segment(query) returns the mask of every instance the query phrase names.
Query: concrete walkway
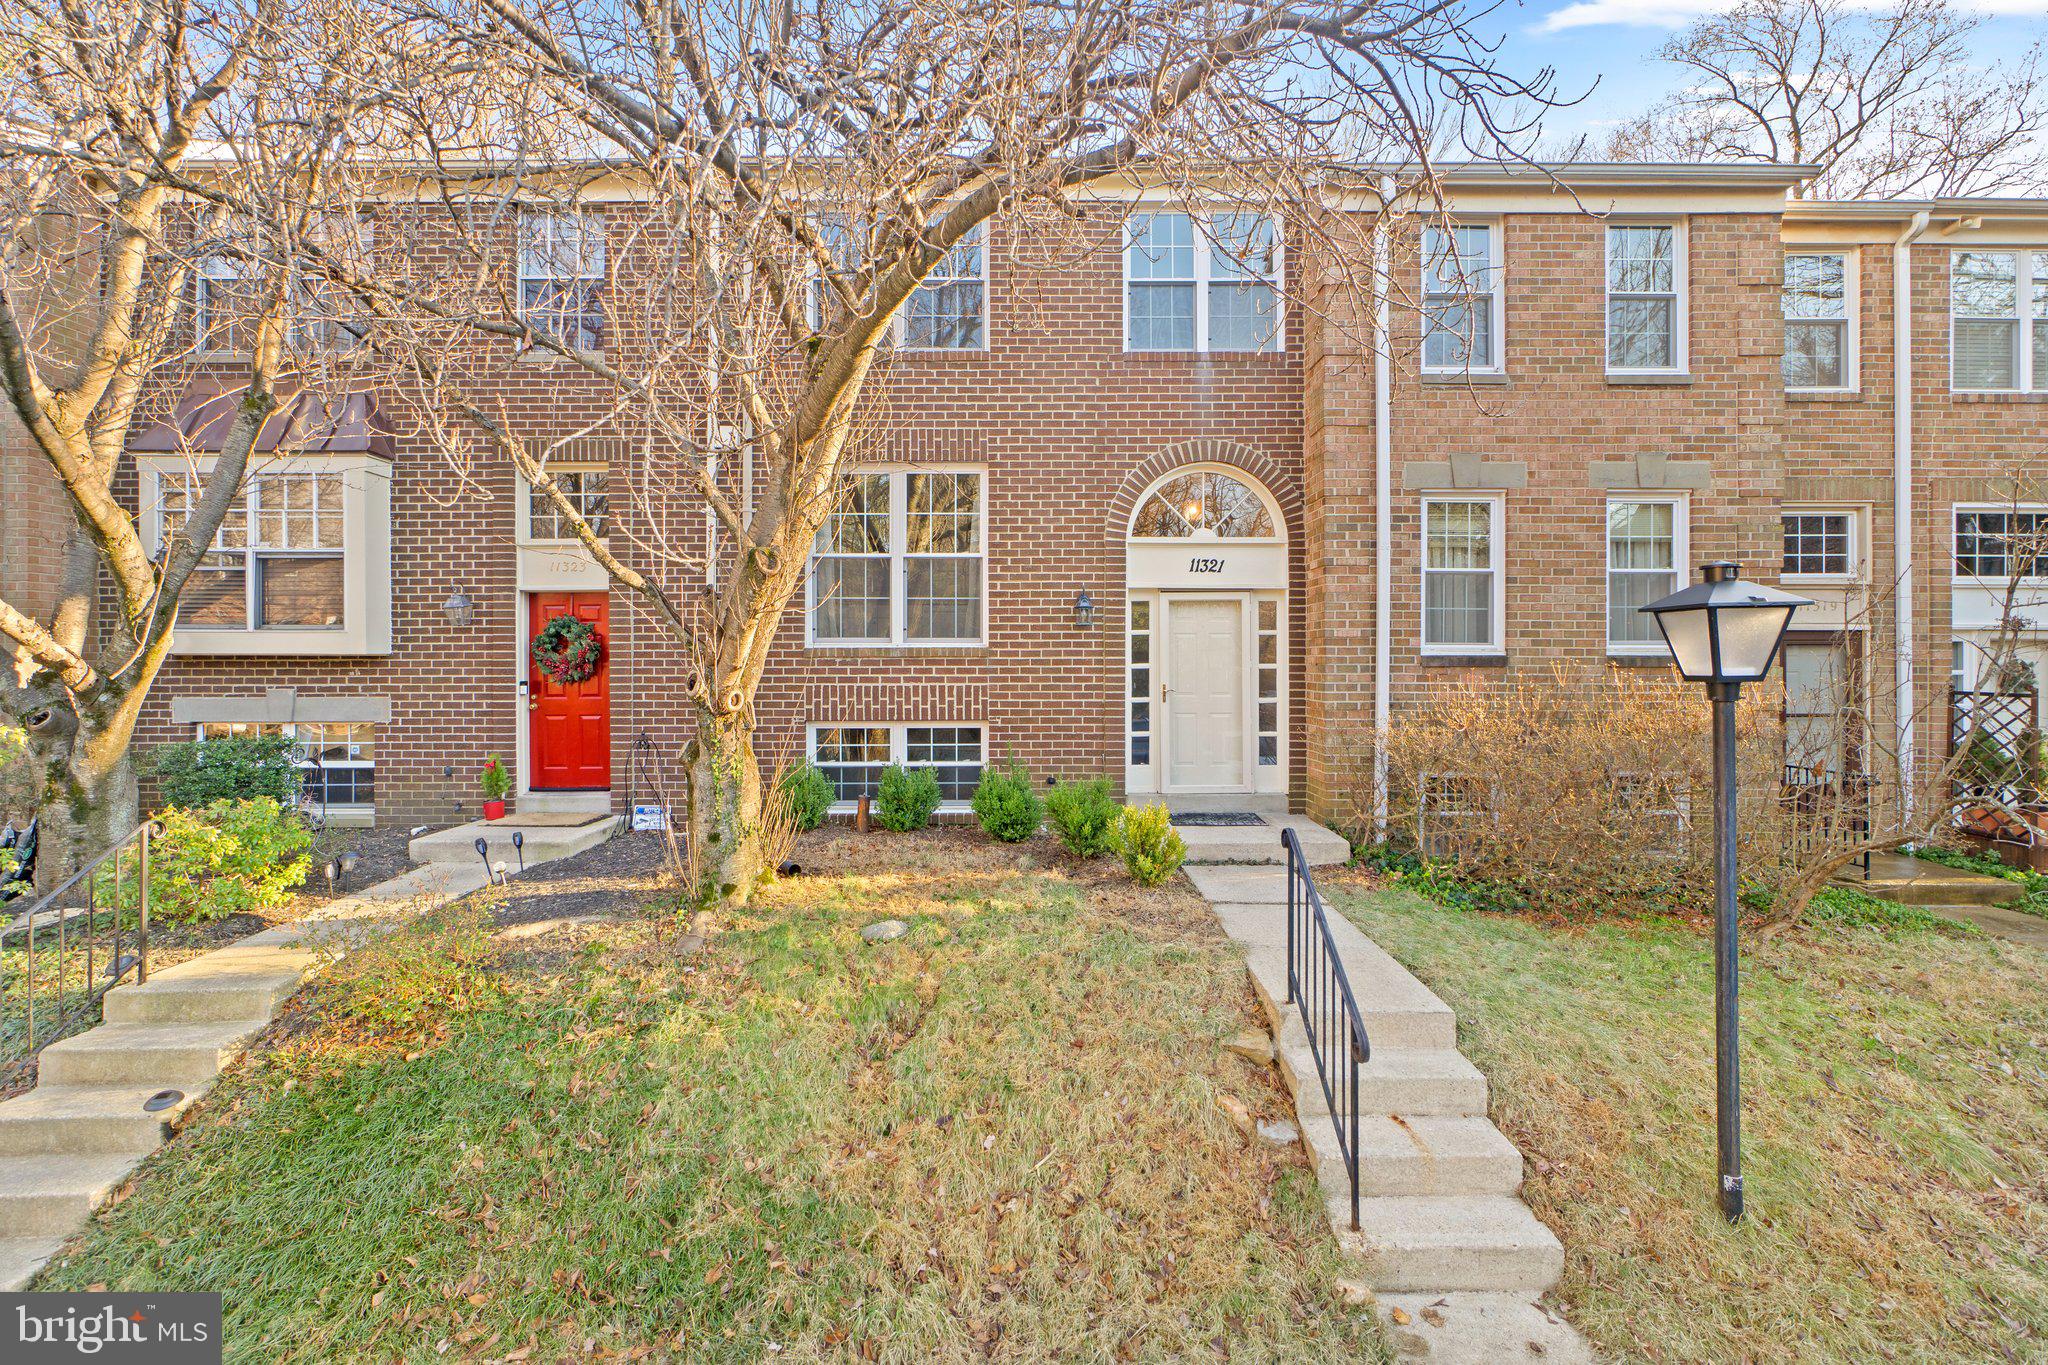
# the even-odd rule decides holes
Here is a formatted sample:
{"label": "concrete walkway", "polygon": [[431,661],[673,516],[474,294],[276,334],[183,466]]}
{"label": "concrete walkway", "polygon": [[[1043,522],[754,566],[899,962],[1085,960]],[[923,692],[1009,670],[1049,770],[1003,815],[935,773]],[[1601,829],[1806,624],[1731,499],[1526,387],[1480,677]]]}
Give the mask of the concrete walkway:
{"label": "concrete walkway", "polygon": [[[1522,1157],[1487,1118],[1486,1078],[1456,1048],[1455,1016],[1449,1007],[1347,920],[1332,916],[1331,936],[1359,1004],[1372,1054],[1360,1070],[1360,1229],[1351,1229],[1348,1173],[1302,1019],[1286,998],[1286,881],[1278,829],[1230,829],[1236,836],[1263,836],[1266,862],[1209,863],[1191,839],[1189,877],[1245,952],[1253,985],[1274,1030],[1278,1063],[1325,1193],[1331,1225],[1361,1280],[1371,1288],[1391,1340],[1404,1357],[1485,1365],[1514,1361],[1585,1362],[1595,1358],[1575,1329],[1537,1302],[1562,1271],[1563,1252],[1556,1238],[1519,1200]],[[1341,838],[1317,826],[1314,841],[1296,825],[1312,865],[1342,862],[1350,851]]]}
{"label": "concrete walkway", "polygon": [[1864,879],[1853,867],[1836,880],[1874,895],[1927,909],[1944,916],[1969,922],[1988,934],[2048,952],[2048,918],[2006,907],[2025,893],[2021,883],[1900,854],[1884,853],[1873,855],[1870,879]]}
{"label": "concrete walkway", "polygon": [[[203,1095],[309,976],[355,942],[486,886],[488,874],[467,827],[413,842],[422,866],[323,907],[299,922],[258,932],[221,949],[150,974],[147,984],[117,986],[105,996],[102,1025],[43,1048],[34,1090],[0,1104],[0,1291],[21,1290],[85,1221],[166,1138],[174,1121]],[[610,819],[525,837],[528,867],[587,847],[616,823]],[[499,857],[498,834],[509,838],[510,824],[491,827],[493,857]]]}

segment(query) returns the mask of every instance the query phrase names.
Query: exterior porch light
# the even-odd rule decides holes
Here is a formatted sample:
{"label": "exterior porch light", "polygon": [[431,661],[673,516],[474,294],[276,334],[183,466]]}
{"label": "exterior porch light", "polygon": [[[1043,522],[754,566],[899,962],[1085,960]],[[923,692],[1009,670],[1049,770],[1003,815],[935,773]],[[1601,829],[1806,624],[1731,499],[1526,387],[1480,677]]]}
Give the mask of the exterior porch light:
{"label": "exterior porch light", "polygon": [[1095,625],[1096,604],[1085,588],[1078,592],[1073,605],[1075,625],[1077,629],[1090,629]]}
{"label": "exterior porch light", "polygon": [[451,626],[457,628],[466,628],[472,625],[475,619],[475,606],[472,600],[460,589],[450,595],[442,605],[443,613]]}
{"label": "exterior porch light", "polygon": [[1712,706],[1716,897],[1715,935],[1718,1203],[1727,1221],[1738,1221],[1743,1214],[1740,1138],[1737,923],[1735,706],[1742,683],[1762,680],[1774,660],[1795,611],[1812,601],[1771,587],[1742,581],[1738,565],[1720,560],[1702,565],[1702,581],[1639,609],[1652,614],[1683,677],[1705,683]]}

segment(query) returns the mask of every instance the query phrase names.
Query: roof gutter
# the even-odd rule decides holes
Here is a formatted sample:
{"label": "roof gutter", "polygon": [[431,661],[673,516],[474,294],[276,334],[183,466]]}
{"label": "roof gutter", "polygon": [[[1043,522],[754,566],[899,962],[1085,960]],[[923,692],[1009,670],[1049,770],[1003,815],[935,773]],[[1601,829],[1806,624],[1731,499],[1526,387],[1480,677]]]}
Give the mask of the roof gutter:
{"label": "roof gutter", "polygon": [[1925,209],[1917,211],[1892,246],[1894,392],[1893,469],[1893,546],[1897,601],[1895,605],[1896,739],[1900,767],[1902,815],[1909,828],[1915,814],[1917,771],[1914,670],[1915,581],[1913,552],[1914,528],[1913,373],[1910,264],[1911,246],[1929,227],[1930,213]]}

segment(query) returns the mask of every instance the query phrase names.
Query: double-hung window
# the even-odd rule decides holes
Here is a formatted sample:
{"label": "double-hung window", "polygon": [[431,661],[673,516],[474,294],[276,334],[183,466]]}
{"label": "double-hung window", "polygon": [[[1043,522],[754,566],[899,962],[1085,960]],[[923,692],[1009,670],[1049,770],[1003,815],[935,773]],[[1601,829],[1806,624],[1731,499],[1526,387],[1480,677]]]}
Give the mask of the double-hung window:
{"label": "double-hung window", "polygon": [[1857,516],[1852,510],[1786,509],[1781,515],[1782,547],[1781,575],[1790,578],[1849,578],[1855,575],[1858,567]]}
{"label": "double-hung window", "polygon": [[1433,372],[1498,372],[1501,368],[1500,232],[1495,224],[1461,224],[1448,227],[1428,226],[1423,233],[1423,368]]}
{"label": "double-hung window", "polygon": [[2048,392],[2048,250],[1956,250],[1951,256],[1952,388],[1958,391]]}
{"label": "double-hung window", "polygon": [[[255,475],[230,509],[180,601],[181,619],[193,626],[236,629],[337,629],[343,625],[344,598],[343,481],[341,473],[292,471]],[[166,540],[179,533],[203,494],[204,475],[165,470],[159,477],[160,535]]]}
{"label": "double-hung window", "polygon": [[1679,585],[1679,567],[1685,554],[1686,506],[1682,500],[1611,497],[1607,506],[1607,640],[1610,654],[1659,654],[1667,650],[1653,618],[1639,609],[1675,591]]}
{"label": "double-hung window", "polygon": [[[606,536],[609,530],[608,472],[602,467],[556,468],[548,471],[556,488],[596,536]],[[528,538],[533,541],[571,541],[577,539],[570,520],[561,514],[554,501],[540,488],[532,486],[529,490]]]}
{"label": "double-hung window", "polygon": [[602,216],[593,213],[532,211],[521,214],[519,225],[519,303],[527,324],[573,349],[602,350],[605,339],[605,318],[602,295],[606,269],[605,225]]}
{"label": "double-hung window", "polygon": [[837,503],[817,535],[809,581],[810,640],[814,644],[980,644],[983,638],[986,569],[984,475],[974,470],[916,469],[843,475]]}
{"label": "double-hung window", "polygon": [[1607,371],[1615,373],[1676,373],[1685,369],[1685,332],[1683,232],[1677,224],[1614,224],[1606,228]]}
{"label": "double-hung window", "polygon": [[1218,213],[1199,218],[1184,212],[1150,211],[1134,214],[1125,226],[1126,349],[1131,351],[1238,352],[1277,351],[1280,347],[1280,248],[1273,220],[1250,211]]}
{"label": "double-hung window", "polygon": [[1503,581],[1500,551],[1501,500],[1491,497],[1430,497],[1423,499],[1422,620],[1423,652],[1462,654],[1498,652],[1502,646],[1501,628]]}
{"label": "double-hung window", "polygon": [[2048,509],[1955,508],[1955,576],[1996,584],[2016,580],[2040,580],[2048,577]]}
{"label": "double-hung window", "polygon": [[986,344],[986,260],[984,224],[976,224],[946,255],[911,296],[903,312],[902,343],[907,349],[930,350],[982,349]]}
{"label": "double-hung window", "polygon": [[300,772],[302,804],[331,813],[338,807],[368,808],[374,805],[374,770],[375,727],[367,723],[321,722],[206,722],[199,724],[197,737],[200,741],[282,734],[293,740],[293,759]]}
{"label": "double-hung window", "polygon": [[200,261],[193,272],[193,316],[196,350],[202,353],[236,354],[246,349],[249,333],[250,290],[244,286],[240,262],[223,256],[207,256]]}
{"label": "double-hung window", "polygon": [[809,727],[809,757],[832,786],[835,808],[851,808],[862,796],[873,798],[878,792],[883,772],[893,764],[913,770],[930,769],[936,776],[944,804],[963,807],[971,798],[982,774],[986,749],[983,727],[977,724],[888,724],[880,725],[813,725]]}
{"label": "double-hung window", "polygon": [[1795,252],[1785,256],[1781,310],[1784,321],[1783,383],[1791,391],[1840,391],[1855,388],[1854,300],[1849,255],[1841,252]]}

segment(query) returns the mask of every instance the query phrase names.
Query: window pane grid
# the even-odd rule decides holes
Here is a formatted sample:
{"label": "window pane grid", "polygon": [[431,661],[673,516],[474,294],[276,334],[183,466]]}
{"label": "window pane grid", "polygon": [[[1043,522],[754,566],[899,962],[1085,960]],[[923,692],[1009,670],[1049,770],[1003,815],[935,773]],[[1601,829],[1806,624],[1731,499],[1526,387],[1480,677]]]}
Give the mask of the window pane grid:
{"label": "window pane grid", "polygon": [[876,797],[884,770],[897,762],[910,770],[929,769],[937,776],[943,801],[956,805],[968,802],[980,780],[985,760],[984,729],[978,725],[874,725],[866,726],[816,726],[812,731],[810,758],[832,785],[835,803],[851,805],[863,797]]}
{"label": "window pane grid", "polygon": [[197,738],[202,742],[217,739],[283,735],[292,739],[292,757],[301,774],[300,804],[310,809],[373,805],[375,790],[374,771],[375,727],[368,723],[344,722],[205,722],[197,726]]}
{"label": "window pane grid", "polygon": [[[605,536],[609,532],[608,487],[608,470],[552,470],[554,485],[596,535]],[[575,538],[570,522],[558,512],[553,502],[543,490],[534,487],[530,492],[529,517],[529,537],[535,540],[571,540]]]}
{"label": "window pane grid", "polygon": [[519,273],[520,307],[525,318],[571,347],[593,350],[603,347],[605,320],[601,294],[606,270],[603,218],[589,213],[524,213],[520,220]]}
{"label": "window pane grid", "polygon": [[1276,599],[1262,598],[1256,602],[1257,733],[1258,765],[1264,767],[1277,766],[1279,761],[1280,687],[1278,660],[1279,626],[1279,604]]}
{"label": "window pane grid", "polygon": [[1618,370],[1659,370],[1675,368],[1678,362],[1677,341],[1678,284],[1675,228],[1668,225],[1616,225],[1607,230],[1608,368]]}
{"label": "window pane grid", "polygon": [[1427,647],[1491,647],[1496,644],[1494,609],[1496,567],[1492,546],[1494,504],[1487,500],[1427,500],[1424,504],[1423,644]]}
{"label": "window pane grid", "polygon": [[1676,590],[1676,503],[1612,502],[1608,505],[1608,639],[1611,646],[1634,646],[1659,643],[1662,638],[1653,620],[1638,609]]}
{"label": "window pane grid", "polygon": [[1151,762],[1152,626],[1152,603],[1147,599],[1130,599],[1129,604],[1128,687],[1130,764],[1144,767]]}
{"label": "window pane grid", "polygon": [[1200,225],[1187,213],[1150,212],[1134,215],[1127,226],[1126,269],[1126,348],[1135,351],[1274,351],[1279,347],[1279,241],[1271,218],[1256,213],[1219,213]]}
{"label": "window pane grid", "polygon": [[931,768],[937,777],[944,801],[965,803],[970,800],[983,772],[982,733],[980,727],[955,726],[949,727],[912,726],[905,729],[905,765],[912,769]]}
{"label": "window pane grid", "polygon": [[982,225],[976,225],[942,260],[910,298],[905,311],[904,345],[914,349],[977,349],[983,345],[986,292]]}
{"label": "window pane grid", "polygon": [[[343,625],[346,584],[344,545],[344,482],[340,473],[299,471],[255,475],[228,511],[212,543],[180,597],[179,618],[191,626],[210,629],[291,628],[335,629]],[[158,475],[159,532],[165,541],[179,534],[203,494],[204,475],[166,471]]]}
{"label": "window pane grid", "polygon": [[[2036,322],[2042,317],[2041,284],[2048,271],[2043,253],[1957,250],[1951,255],[1952,386],[1959,390],[1996,391],[2040,387],[2041,379],[2033,372],[2041,368]],[[2023,326],[2022,300],[2027,299],[2031,325]],[[2034,352],[2032,365],[2026,363],[2025,352]]]}
{"label": "window pane grid", "polygon": [[1955,514],[1955,558],[1957,575],[1998,580],[2016,578],[2033,579],[2043,577],[2048,565],[2048,511],[1962,510]]}
{"label": "window pane grid", "polygon": [[1782,573],[1791,574],[1842,576],[1851,573],[1850,515],[1846,513],[1787,513],[1782,516],[1783,540]]}
{"label": "window pane grid", "polygon": [[817,643],[977,643],[983,638],[985,558],[983,484],[981,473],[969,471],[918,471],[899,473],[864,473],[842,477],[838,502],[819,530],[813,557],[811,587],[811,639]]}
{"label": "window pane grid", "polygon": [[1493,332],[1494,299],[1492,229],[1490,225],[1458,225],[1447,234],[1441,228],[1428,228],[1424,235],[1424,364],[1428,369],[1497,369]]}

